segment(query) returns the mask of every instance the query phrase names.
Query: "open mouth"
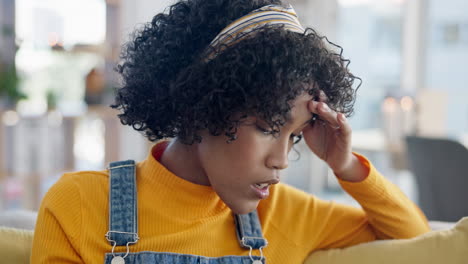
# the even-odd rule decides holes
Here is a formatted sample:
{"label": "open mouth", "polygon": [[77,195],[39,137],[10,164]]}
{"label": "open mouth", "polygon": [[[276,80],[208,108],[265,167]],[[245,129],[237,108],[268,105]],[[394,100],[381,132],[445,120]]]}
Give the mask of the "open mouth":
{"label": "open mouth", "polygon": [[255,194],[258,199],[266,199],[269,195],[269,186],[272,184],[268,183],[258,183],[251,185],[251,186]]}
{"label": "open mouth", "polygon": [[259,189],[263,189],[269,186],[271,184],[267,183],[258,183],[254,184],[255,187]]}

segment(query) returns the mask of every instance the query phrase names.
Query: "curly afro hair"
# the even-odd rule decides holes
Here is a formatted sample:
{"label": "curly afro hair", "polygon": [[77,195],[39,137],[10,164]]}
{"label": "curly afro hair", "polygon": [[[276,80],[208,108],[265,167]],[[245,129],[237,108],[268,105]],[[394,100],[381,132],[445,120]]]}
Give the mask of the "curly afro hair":
{"label": "curly afro hair", "polygon": [[246,116],[254,116],[265,121],[274,133],[278,133],[286,121],[291,108],[291,102],[299,95],[306,92],[316,97],[321,89],[328,98],[328,103],[331,108],[348,116],[352,114],[355,97],[354,80],[359,79],[348,71],[349,60],[343,58],[341,47],[332,43],[308,27],[303,34],[285,30],[280,26],[270,26],[264,27],[232,46],[219,48],[216,58],[208,61],[203,57],[210,43],[222,29],[235,20],[262,6],[273,4],[285,6],[280,0],[181,0],[170,7],[167,13],[157,14],[151,21],[135,32],[133,39],[124,46],[117,69],[122,77],[122,87],[117,89],[116,102],[112,107],[120,110],[119,118],[124,125],[131,125],[135,130],[140,131],[151,141],[176,137],[186,144],[201,142],[201,130],[207,130],[212,136],[225,135],[228,142],[236,139],[237,128]]}

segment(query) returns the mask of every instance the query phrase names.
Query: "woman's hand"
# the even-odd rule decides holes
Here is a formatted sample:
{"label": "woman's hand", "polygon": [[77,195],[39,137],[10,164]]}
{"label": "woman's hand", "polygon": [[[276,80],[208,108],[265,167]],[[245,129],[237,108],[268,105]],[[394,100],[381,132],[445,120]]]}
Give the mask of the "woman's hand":
{"label": "woman's hand", "polygon": [[311,101],[308,104],[309,111],[316,114],[316,120],[303,129],[303,136],[305,141],[308,146],[318,157],[326,162],[338,178],[349,181],[361,181],[367,177],[368,171],[366,167],[361,164],[355,155],[353,155],[351,147],[351,140],[352,130],[343,113],[338,113],[329,108],[322,98],[321,102]]}

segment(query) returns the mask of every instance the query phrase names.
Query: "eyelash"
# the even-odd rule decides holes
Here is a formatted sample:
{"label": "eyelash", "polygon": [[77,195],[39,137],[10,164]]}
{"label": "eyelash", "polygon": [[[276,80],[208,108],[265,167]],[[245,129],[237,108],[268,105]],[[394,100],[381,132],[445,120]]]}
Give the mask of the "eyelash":
{"label": "eyelash", "polygon": [[[291,134],[290,140],[293,140],[293,144],[296,144],[300,142],[302,138],[302,134],[297,135],[295,134]],[[267,135],[273,135],[273,132],[271,130],[267,130],[257,125],[257,128],[262,134]],[[296,140],[293,139],[296,138]]]}

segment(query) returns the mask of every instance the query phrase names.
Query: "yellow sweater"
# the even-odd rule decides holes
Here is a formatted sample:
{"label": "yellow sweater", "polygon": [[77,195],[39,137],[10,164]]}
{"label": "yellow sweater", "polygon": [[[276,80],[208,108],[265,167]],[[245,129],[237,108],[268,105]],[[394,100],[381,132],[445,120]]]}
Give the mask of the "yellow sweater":
{"label": "yellow sweater", "polygon": [[[420,210],[394,185],[388,181],[364,158],[356,154],[370,172],[367,178],[361,182],[355,183],[340,181],[341,186],[360,203],[363,209],[321,200],[311,195],[283,184],[271,186],[269,198],[260,202],[258,210],[264,236],[270,244],[263,250],[268,263],[301,263],[313,250],[344,247],[377,239],[414,237],[429,231],[427,220]],[[137,164],[138,216],[138,226],[140,241],[130,248],[131,252],[146,251],[183,253],[213,257],[228,255],[248,255],[248,250],[240,248],[236,236],[233,217],[230,210],[220,199],[211,187],[193,184],[174,175],[159,163],[152,152],[147,159]],[[74,173],[67,173],[50,189],[43,200],[39,213],[33,244],[31,263],[103,263],[105,253],[111,251],[111,247],[104,236],[108,229],[108,171],[83,171]],[[116,252],[124,252],[126,247],[117,247]]]}

